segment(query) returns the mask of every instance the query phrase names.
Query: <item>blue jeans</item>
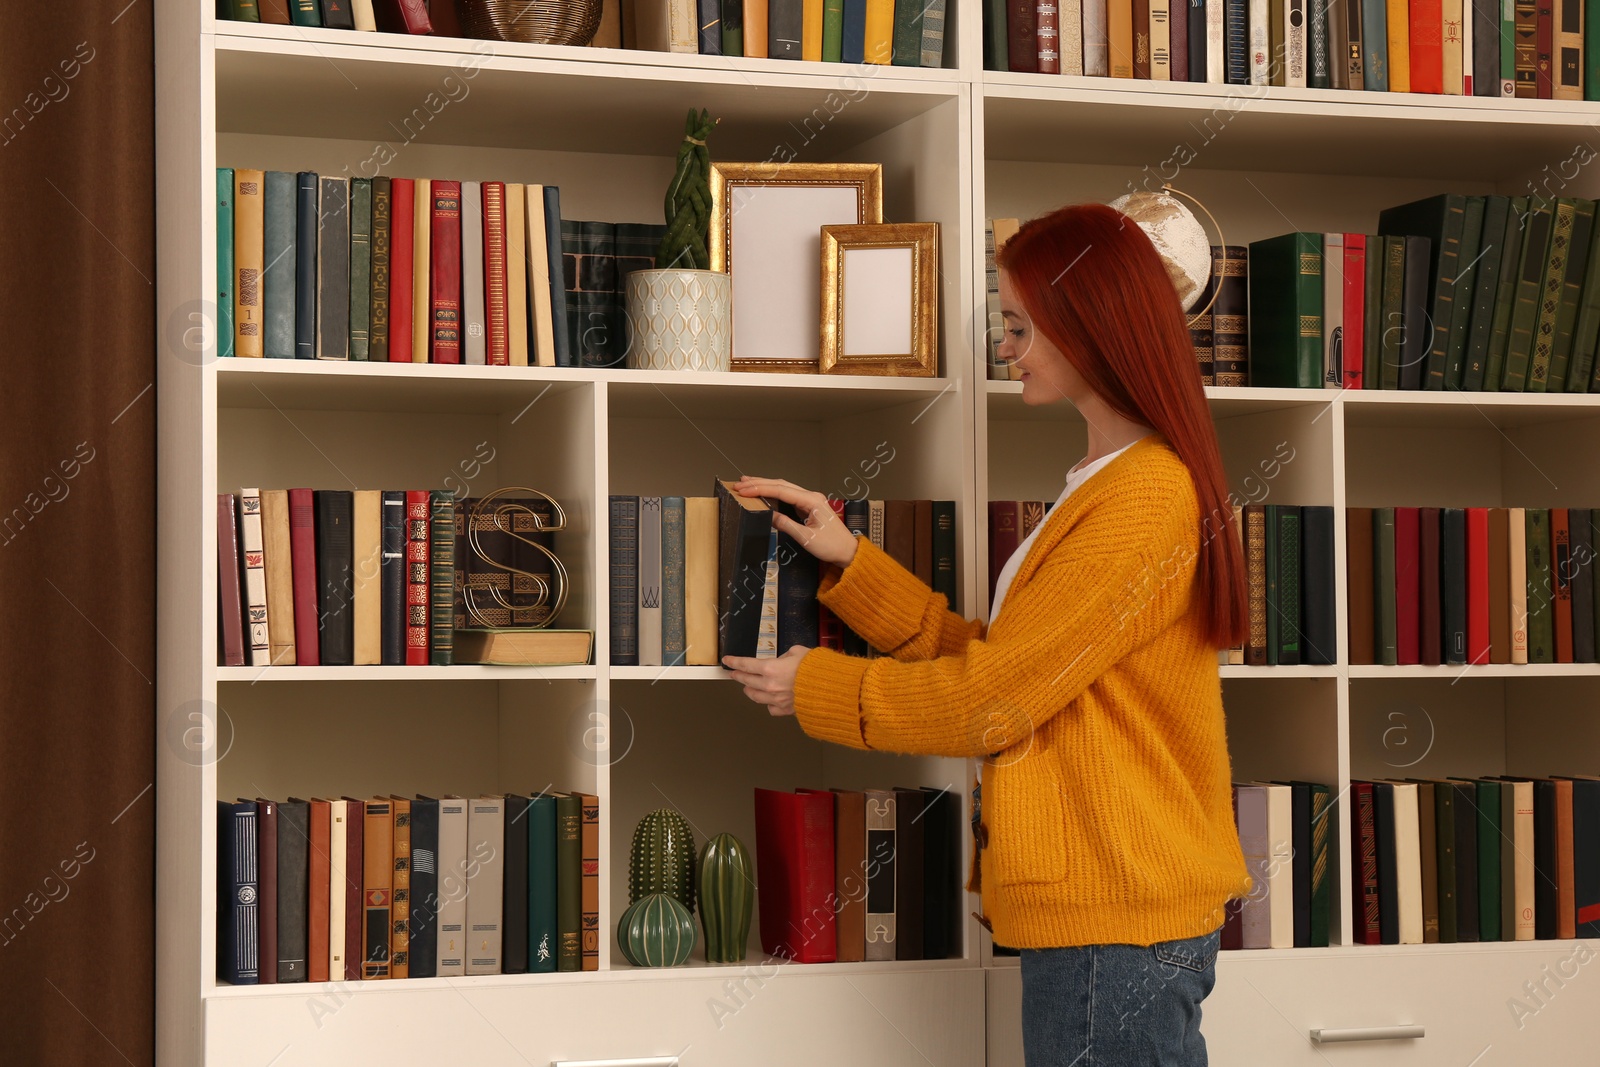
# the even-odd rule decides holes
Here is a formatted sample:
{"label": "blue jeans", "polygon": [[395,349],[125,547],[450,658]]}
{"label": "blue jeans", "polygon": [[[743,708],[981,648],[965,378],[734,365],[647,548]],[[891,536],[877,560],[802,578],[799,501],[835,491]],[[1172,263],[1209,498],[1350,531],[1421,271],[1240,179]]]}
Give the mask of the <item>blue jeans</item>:
{"label": "blue jeans", "polygon": [[1200,1031],[1201,1003],[1213,987],[1221,930],[1203,936],[1142,946],[1110,944],[1058,949],[1025,949],[1021,953],[1023,1039],[1027,1067],[1206,1067],[1206,1046]]}

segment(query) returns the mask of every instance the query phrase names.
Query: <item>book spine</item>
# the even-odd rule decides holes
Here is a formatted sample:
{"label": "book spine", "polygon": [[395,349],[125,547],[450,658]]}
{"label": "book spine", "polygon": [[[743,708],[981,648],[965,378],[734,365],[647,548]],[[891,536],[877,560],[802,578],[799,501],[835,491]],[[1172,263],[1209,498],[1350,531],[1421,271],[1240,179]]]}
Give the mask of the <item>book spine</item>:
{"label": "book spine", "polygon": [[[1035,0],[1036,31],[1035,35],[1037,72],[1045,74],[1061,74],[1060,39],[1060,13],[1058,0]],[[899,31],[901,20],[900,13],[897,8],[896,30],[896,56],[897,62],[900,50]],[[912,7],[912,5],[902,3],[901,7]]]}
{"label": "book spine", "polygon": [[220,800],[217,805],[217,980],[236,985],[260,984],[260,973],[257,821],[256,804],[248,802],[231,803]]}
{"label": "book spine", "polygon": [[1301,566],[1301,602],[1304,624],[1301,635],[1300,661],[1309,664],[1332,665],[1337,662],[1337,647],[1335,613],[1334,520],[1332,508],[1327,506],[1306,506],[1301,508],[1300,526],[1302,537]]}
{"label": "book spine", "polygon": [[437,973],[437,930],[439,906],[438,851],[439,801],[419,797],[410,803],[410,887],[408,943],[409,975],[414,978],[435,977]]}
{"label": "book spine", "polygon": [[1375,810],[1373,784],[1368,782],[1352,782],[1350,789],[1354,810],[1352,822],[1353,893],[1355,901],[1355,939],[1358,944],[1378,944],[1381,940],[1381,919]]}
{"label": "book spine", "polygon": [[1555,27],[1554,0],[1537,0],[1536,11],[1535,60],[1536,95],[1538,99],[1555,99]]}
{"label": "book spine", "polygon": [[1309,87],[1326,89],[1331,87],[1331,75],[1330,32],[1328,6],[1325,0],[1306,0],[1309,11],[1307,39],[1307,83]]}
{"label": "book spine", "polygon": [[345,360],[349,358],[350,334],[350,279],[349,272],[351,247],[350,180],[323,176],[318,179],[319,192],[318,197],[317,283],[316,354],[317,359]]}
{"label": "book spine", "polygon": [[320,8],[318,0],[292,0],[291,15],[294,25],[320,27],[322,23]]}
{"label": "book spine", "polygon": [[502,973],[511,974],[527,973],[529,969],[528,941],[529,921],[529,883],[530,873],[528,823],[529,797],[508,793],[504,799],[504,817],[505,821],[502,893],[503,914],[502,923]]}
{"label": "book spine", "polygon": [[1272,83],[1272,61],[1273,57],[1271,29],[1273,24],[1272,13],[1274,6],[1271,0],[1246,0],[1248,11],[1246,24],[1248,36],[1249,85],[1267,85]]}
{"label": "book spine", "polygon": [[1592,509],[1571,509],[1569,513],[1570,527],[1570,551],[1567,580],[1571,591],[1572,641],[1572,661],[1576,663],[1596,663],[1594,612],[1594,580],[1595,562],[1592,517],[1594,513]]}
{"label": "book spine", "polygon": [[1365,284],[1368,237],[1364,234],[1346,233],[1344,237],[1344,254],[1342,276],[1342,335],[1340,348],[1343,383],[1346,388],[1359,389],[1364,387],[1365,372],[1364,355],[1365,343]]}
{"label": "book spine", "polygon": [[1510,662],[1514,664],[1530,663],[1529,620],[1530,601],[1529,588],[1527,509],[1511,507],[1508,512],[1507,556],[1509,564],[1509,602],[1511,626],[1510,641]]}
{"label": "book spine", "polygon": [[557,970],[558,931],[557,926],[557,862],[556,797],[544,794],[531,797],[527,817],[529,872],[528,965],[530,973],[548,973]]}
{"label": "book spine", "polygon": [[318,175],[312,172],[299,172],[296,176],[296,232],[294,271],[295,314],[294,353],[296,358],[313,359],[316,355],[317,306],[317,277],[319,218],[318,206],[320,185]]}
{"label": "book spine", "polygon": [[1322,349],[1320,355],[1322,371],[1322,384],[1326,387],[1336,389],[1343,387],[1342,351],[1343,342],[1344,235],[1341,231],[1322,234],[1323,243],[1322,304]]}
{"label": "book spine", "polygon": [[1225,246],[1223,250],[1221,273],[1216,301],[1213,307],[1214,371],[1215,384],[1219,387],[1241,387],[1249,384],[1249,313],[1248,249],[1243,246]]}
{"label": "book spine", "polygon": [[234,198],[235,175],[233,168],[216,168],[217,287],[216,318],[217,353],[219,357],[232,357],[235,353],[234,291],[235,283],[234,245],[235,239]]}
{"label": "book spine", "polygon": [[[1083,38],[1083,75],[1104,77],[1109,75],[1108,0],[1082,0]],[[990,13],[1000,12],[1001,65],[989,69],[1006,70],[1004,0],[991,0],[985,10]]]}
{"label": "book spine", "polygon": [[323,980],[343,981],[346,976],[346,930],[348,918],[347,906],[348,900],[347,887],[350,882],[359,880],[349,865],[349,801],[341,799],[329,802],[330,817],[327,856],[327,920],[325,928],[326,954],[323,958]]}
{"label": "book spine", "polygon": [[1564,508],[1549,509],[1551,538],[1550,566],[1553,597],[1554,661],[1558,663],[1573,663],[1573,605],[1571,575],[1571,530],[1569,526],[1569,510]]}
{"label": "book spine", "polygon": [[686,558],[685,497],[662,497],[661,527],[661,662],[667,666],[683,665],[686,649],[685,608],[685,572]]}
{"label": "book spine", "polygon": [[425,666],[430,662],[431,634],[429,622],[430,588],[429,552],[431,537],[430,494],[424,491],[406,491],[406,665]]}
{"label": "book spine", "polygon": [[483,271],[485,298],[486,358],[487,365],[510,366],[510,350],[507,276],[506,221],[506,188],[503,182],[489,181],[481,185],[483,226]]}
{"label": "book spine", "polygon": [[582,971],[582,942],[581,938],[583,894],[582,869],[583,854],[582,807],[580,798],[575,795],[559,795],[556,799],[556,916],[558,936],[557,970],[561,972]]}
{"label": "book spine", "polygon": [[428,179],[413,179],[412,254],[412,363],[430,363],[432,348],[431,257],[431,237],[433,208],[432,181]]}
{"label": "book spine", "polygon": [[1250,84],[1250,56],[1248,0],[1220,0],[1224,10],[1224,51],[1226,84]]}
{"label": "book spine", "polygon": [[429,285],[431,314],[430,361],[437,364],[460,364],[462,360],[462,182],[435,180],[430,183],[431,217],[429,242],[430,262]]}
{"label": "book spine", "polygon": [[430,512],[430,540],[428,564],[429,584],[429,641],[430,663],[435,666],[448,666],[452,664],[454,617],[453,604],[455,593],[455,538],[456,526],[454,490],[433,490],[429,496]]}
{"label": "book spine", "polygon": [[396,666],[405,664],[406,634],[406,591],[407,573],[406,550],[406,494],[401,491],[384,491],[382,495],[380,586],[381,606],[381,632],[380,661],[382,665]]}
{"label": "book spine", "polygon": [[1549,509],[1527,508],[1525,512],[1526,538],[1527,655],[1529,663],[1555,663],[1554,630],[1554,595],[1551,578],[1551,546]]}
{"label": "book spine", "polygon": [[1397,571],[1396,514],[1399,509],[1388,507],[1372,508],[1373,526],[1373,551],[1375,660],[1380,665],[1395,665],[1399,662],[1396,577]]}
{"label": "book spine", "polygon": [[[564,289],[561,238],[561,216],[559,190],[556,186],[541,186],[543,215],[549,303],[555,366],[576,366],[576,352],[570,346],[567,319],[567,308]],[[529,256],[536,256],[535,251],[530,245]]]}
{"label": "book spine", "polygon": [[362,978],[368,981],[391,978],[391,946],[394,866],[392,806],[388,800],[376,799],[363,804],[363,885]]}
{"label": "book spine", "polygon": [[1572,239],[1576,204],[1571,198],[1561,198],[1556,202],[1548,255],[1545,261],[1537,297],[1538,307],[1533,336],[1533,352],[1529,365],[1526,392],[1546,392],[1550,377],[1557,323],[1561,308],[1567,260]]}
{"label": "book spine", "polygon": [[321,664],[335,666],[353,665],[354,624],[353,595],[353,500],[351,491],[318,490],[313,493],[315,512],[315,540],[318,586],[318,634]]}
{"label": "book spine", "polygon": [[348,358],[357,361],[369,361],[370,346],[371,275],[372,178],[352,178],[349,185],[350,198],[348,268],[348,319],[349,325]]}
{"label": "book spine", "polygon": [[498,796],[468,800],[467,816],[466,923],[465,974],[498,974],[502,972],[503,920],[504,837],[506,830],[504,802]]}
{"label": "book spine", "polygon": [[261,493],[261,515],[264,550],[264,568],[267,586],[268,634],[270,645],[270,662],[274,665],[293,665],[295,661],[295,606],[288,496],[286,490],[266,490]]}
{"label": "book spine", "polygon": [[1526,224],[1529,220],[1530,201],[1528,197],[1518,197],[1510,199],[1507,221],[1500,250],[1500,267],[1490,331],[1489,351],[1486,357],[1483,389],[1496,391],[1505,388],[1504,375],[1510,348],[1513,313],[1517,305],[1517,291],[1520,284],[1521,259],[1524,249]]}
{"label": "book spine", "polygon": [[1426,665],[1440,665],[1443,661],[1441,623],[1443,619],[1442,598],[1441,509],[1421,506],[1418,510],[1418,637],[1419,663]]}
{"label": "book spine", "polygon": [[219,597],[219,629],[220,663],[225,666],[243,666],[245,662],[244,617],[240,572],[240,543],[236,515],[236,497],[232,494],[217,494],[217,566]]}
{"label": "book spine", "polygon": [[411,876],[411,837],[410,800],[396,797],[391,800],[392,824],[392,867],[390,933],[390,979],[410,978],[410,926],[412,895]]}
{"label": "book spine", "polygon": [[278,928],[277,979],[279,983],[297,983],[307,981],[309,881],[308,872],[309,850],[309,807],[308,802],[292,799],[278,805],[277,879]]}
{"label": "book spine", "polygon": [[264,176],[263,233],[263,272],[261,277],[263,308],[262,348],[264,356],[271,358],[295,358],[295,282],[296,256],[295,241],[297,229],[295,174],[269,170]]}
{"label": "book spine", "polygon": [[1423,614],[1421,600],[1421,513],[1418,507],[1395,507],[1394,512],[1394,601],[1397,663],[1403,665],[1421,663],[1421,618]]}
{"label": "book spine", "polygon": [[1363,84],[1358,88],[1380,92],[1388,90],[1389,56],[1387,45],[1387,12],[1385,4],[1366,0],[1361,6],[1362,25],[1361,31],[1362,64]]}
{"label": "book spine", "polygon": [[241,489],[239,497],[239,531],[244,571],[244,634],[251,666],[265,666],[271,663],[268,598],[261,508],[262,504],[259,488]]}
{"label": "book spine", "polygon": [[262,277],[264,266],[264,171],[240,168],[234,171],[234,251],[233,316],[235,333],[234,354],[239,357],[260,358],[263,354],[263,322]]}
{"label": "book spine", "polygon": [[1300,664],[1302,645],[1300,627],[1302,602],[1300,581],[1301,573],[1301,515],[1298,506],[1278,505],[1276,537],[1277,541],[1279,637],[1276,653],[1276,662],[1281,665]]}
{"label": "book spine", "polygon": [[578,794],[581,810],[580,851],[581,873],[580,902],[580,970],[593,972],[598,970],[600,940],[599,913],[600,839],[600,801],[598,796],[590,794]]}
{"label": "book spine", "polygon": [[331,804],[324,800],[312,800],[309,804],[308,822],[309,826],[307,928],[307,980],[313,982],[329,981],[330,884]]}
{"label": "book spine", "polygon": [[322,16],[322,25],[329,28],[353,30],[355,26],[351,0],[320,0],[320,4]]}
{"label": "book spine", "polygon": [[439,910],[437,922],[435,974],[441,978],[465,975],[467,877],[470,866],[468,851],[467,802],[458,797],[439,800],[439,822],[437,863],[439,874]]}
{"label": "book spine", "polygon": [[1465,510],[1457,508],[1440,509],[1440,585],[1442,654],[1445,665],[1465,665],[1468,661],[1467,600],[1467,535]]}
{"label": "book spine", "polygon": [[1537,71],[1538,21],[1539,5],[1538,0],[1514,0],[1514,27],[1515,41],[1514,64],[1514,95],[1518,98],[1539,98],[1539,89]]}
{"label": "book spine", "polygon": [[460,344],[461,362],[468,365],[485,365],[487,360],[484,225],[482,183],[474,181],[461,181],[460,186]]}
{"label": "book spine", "polygon": [[297,665],[314,666],[321,664],[319,632],[317,565],[313,492],[308,489],[290,489],[288,493],[293,586],[295,647]]}
{"label": "book spine", "polygon": [[369,360],[376,362],[390,362],[389,344],[392,237],[392,179],[385,176],[372,178],[372,222],[370,230],[370,294],[368,311],[369,331]]}
{"label": "book spine", "polygon": [[1244,526],[1248,619],[1248,634],[1245,647],[1245,661],[1247,665],[1264,666],[1268,663],[1268,629],[1267,550],[1268,534],[1266,505],[1245,505]]}
{"label": "book spine", "polygon": [[636,576],[637,662],[645,666],[659,666],[663,664],[662,601],[662,501],[661,497],[639,496],[636,523]]}
{"label": "book spine", "polygon": [[1465,509],[1465,614],[1466,619],[1465,642],[1465,662],[1474,664],[1487,663],[1491,660],[1490,585],[1490,513],[1488,508],[1474,507]]}
{"label": "book spine", "polygon": [[613,495],[610,499],[609,570],[610,582],[609,642],[610,660],[613,665],[637,665],[639,661],[637,617],[638,589],[638,521],[639,497]]}

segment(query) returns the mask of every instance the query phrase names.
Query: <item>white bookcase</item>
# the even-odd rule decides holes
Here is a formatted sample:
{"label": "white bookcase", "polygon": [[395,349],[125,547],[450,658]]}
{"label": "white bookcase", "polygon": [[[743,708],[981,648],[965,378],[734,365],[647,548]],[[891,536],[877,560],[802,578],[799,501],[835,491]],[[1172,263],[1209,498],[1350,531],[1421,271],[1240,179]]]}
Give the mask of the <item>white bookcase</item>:
{"label": "white bookcase", "polygon": [[[808,966],[763,964],[757,944],[745,965],[634,969],[614,949],[633,825],[649,809],[676,806],[704,835],[730,829],[754,848],[751,787],[949,785],[966,799],[972,764],[832,749],[765,715],[713,668],[611,667],[607,662],[607,494],[707,494],[713,477],[760,472],[846,495],[882,441],[895,451],[868,484],[870,496],[956,499],[962,610],[985,611],[988,498],[1052,499],[1084,443],[1084,425],[1069,408],[1025,409],[1014,385],[983,380],[983,220],[1020,216],[1169,179],[1210,206],[1231,245],[1292,230],[1372,230],[1378,208],[1441,191],[1517,193],[1570,155],[1595,116],[1593,106],[1131,82],[982,72],[978,4],[951,4],[946,69],[873,68],[535,46],[247,25],[216,20],[199,0],[157,0],[160,415],[158,1053],[161,1064],[254,1067],[382,1061],[498,1066],[673,1056],[693,1064],[1020,1064],[1020,975],[970,919],[956,960]],[[710,146],[716,159],[882,162],[885,219],[941,223],[941,377],[925,380],[218,360],[204,340],[215,291],[214,166],[504,180],[559,184],[566,217],[654,221],[688,107],[723,117]],[[232,797],[525,792],[552,785],[602,797],[602,952],[599,973],[240,987],[215,982],[215,801]],[[575,583],[562,624],[596,631],[596,665],[553,668],[217,668],[215,493],[243,486],[393,489],[440,487],[449,475],[478,489],[523,483],[559,497],[573,527],[557,544]],[[1574,942],[1378,948],[1352,945],[1348,818],[1342,806],[1334,860],[1334,948],[1224,954],[1205,1024],[1214,1064],[1572,1062],[1592,1036],[1597,987],[1571,971]],[[1288,504],[1600,505],[1600,402],[1585,396],[1391,394],[1249,389],[1215,391],[1212,404],[1235,489]],[[1340,666],[1223,669],[1235,776],[1346,782],[1365,775],[1600,771],[1599,667],[1381,668],[1345,666],[1341,567]],[[1426,1038],[1322,1048],[1311,1030],[1422,1024]],[[1518,1028],[1506,1003],[1549,972],[1566,976],[1559,990]],[[1264,484],[1257,466],[1283,445],[1295,456]]]}

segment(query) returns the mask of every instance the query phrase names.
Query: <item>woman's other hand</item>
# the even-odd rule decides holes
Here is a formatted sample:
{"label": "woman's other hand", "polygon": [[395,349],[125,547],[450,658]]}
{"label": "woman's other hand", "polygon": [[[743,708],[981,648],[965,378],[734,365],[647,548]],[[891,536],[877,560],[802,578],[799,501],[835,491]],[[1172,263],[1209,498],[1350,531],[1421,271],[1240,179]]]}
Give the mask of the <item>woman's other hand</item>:
{"label": "woman's other hand", "polygon": [[800,662],[810,649],[802,646],[793,646],[780,657],[760,659],[734,656],[722,656],[722,662],[730,671],[730,676],[743,685],[745,695],[758,704],[764,704],[773,717],[794,715],[794,684]]}
{"label": "woman's other hand", "polygon": [[856,551],[856,537],[845,526],[823,494],[806,490],[784,480],[743,476],[735,485],[742,495],[770,498],[793,505],[803,520],[803,525],[774,510],[774,525],[821,561],[844,567],[850,563]]}

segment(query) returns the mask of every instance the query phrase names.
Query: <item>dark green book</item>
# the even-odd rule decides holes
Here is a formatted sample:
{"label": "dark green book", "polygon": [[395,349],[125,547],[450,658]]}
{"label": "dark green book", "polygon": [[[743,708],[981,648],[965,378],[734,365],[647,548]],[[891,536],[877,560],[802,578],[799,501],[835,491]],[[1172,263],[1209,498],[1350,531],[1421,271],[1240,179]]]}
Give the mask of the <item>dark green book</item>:
{"label": "dark green book", "polygon": [[262,304],[262,355],[271,358],[295,358],[297,234],[297,181],[295,173],[269,170],[264,173]]}
{"label": "dark green book", "polygon": [[1486,359],[1483,388],[1487,391],[1502,390],[1505,363],[1509,342],[1512,317],[1515,306],[1524,231],[1530,204],[1529,197],[1515,197],[1510,200],[1500,251],[1500,265],[1493,311],[1489,351]]}
{"label": "dark green book", "polygon": [[1381,235],[1367,235],[1366,242],[1363,317],[1363,389],[1385,389],[1381,371],[1384,324],[1382,304],[1383,287],[1386,265],[1386,241]]}
{"label": "dark green book", "polygon": [[1481,941],[1503,941],[1501,893],[1501,841],[1502,782],[1490,779],[1475,779],[1478,912],[1479,937]]}
{"label": "dark green book", "polygon": [[1548,508],[1526,508],[1525,513],[1526,547],[1526,583],[1528,663],[1554,663],[1554,596],[1551,567],[1551,539]]}
{"label": "dark green book", "polygon": [[624,339],[616,334],[615,326],[621,319],[617,312],[617,277],[615,253],[616,228],[614,223],[599,221],[581,221],[562,218],[560,232],[568,343],[578,367],[619,367],[624,365]]}
{"label": "dark green book", "polygon": [[892,65],[920,66],[924,15],[924,3],[920,0],[895,0],[892,41]]}
{"label": "dark green book", "polygon": [[722,56],[743,57],[745,53],[743,35],[743,0],[721,0],[720,13]]}
{"label": "dark green book", "polygon": [[1450,320],[1447,341],[1444,380],[1444,388],[1448,390],[1464,389],[1466,349],[1475,294],[1475,279],[1482,257],[1480,253],[1485,213],[1485,198],[1481,196],[1466,197],[1465,213],[1457,261],[1457,271],[1451,287]]}
{"label": "dark green book", "polygon": [[1485,374],[1490,347],[1507,218],[1511,209],[1510,198],[1498,195],[1483,197],[1484,206],[1480,229],[1481,237],[1471,284],[1472,296],[1463,361],[1463,368],[1460,388],[1467,391],[1479,391],[1485,388]]}
{"label": "dark green book", "polygon": [[1374,627],[1376,662],[1382,665],[1397,665],[1396,581],[1396,568],[1394,507],[1377,507],[1372,509],[1373,533]]}
{"label": "dark green book", "polygon": [[1581,393],[1595,391],[1592,375],[1595,365],[1596,346],[1600,341],[1600,225],[1592,225],[1586,263],[1565,389],[1569,393]]}
{"label": "dark green book", "polygon": [[1282,610],[1280,602],[1280,578],[1279,505],[1264,505],[1265,528],[1266,665],[1277,665],[1282,638]]}
{"label": "dark green book", "polygon": [[614,271],[616,290],[611,310],[612,318],[610,328],[615,339],[620,345],[624,364],[631,343],[626,313],[626,297],[629,274],[637,271],[655,269],[656,255],[666,231],[665,224],[637,223],[616,223],[614,229]]}
{"label": "dark green book", "polygon": [[385,176],[372,178],[372,223],[370,233],[371,258],[369,320],[369,360],[375,362],[389,362],[389,297],[391,262],[391,239],[392,179]]}
{"label": "dark green book", "polygon": [[1459,194],[1443,194],[1387,209],[1379,214],[1378,232],[1384,235],[1425,237],[1430,241],[1426,287],[1427,298],[1426,317],[1432,328],[1417,342],[1426,346],[1424,360],[1415,368],[1422,389],[1441,390],[1448,387],[1448,363],[1457,299],[1457,272],[1463,264],[1463,235],[1466,222],[1467,197]]}
{"label": "dark green book", "polygon": [[1430,356],[1429,345],[1437,333],[1432,323],[1430,307],[1429,272],[1432,252],[1430,239],[1424,236],[1408,235],[1403,238],[1405,245],[1404,289],[1402,298],[1401,361],[1398,387],[1403,390],[1422,390],[1425,386],[1426,369]]}
{"label": "dark green book", "polygon": [[822,50],[821,57],[823,62],[840,62],[843,57],[841,52],[843,23],[844,0],[823,0]]}
{"label": "dark green book", "polygon": [[291,0],[291,16],[293,25],[321,27],[322,23],[320,6],[318,0]]}
{"label": "dark green book", "polygon": [[1557,198],[1549,248],[1539,289],[1538,301],[1539,309],[1533,336],[1533,353],[1527,377],[1526,392],[1546,392],[1551,371],[1555,336],[1565,283],[1566,264],[1570,254],[1577,202],[1571,198]]}
{"label": "dark green book", "polygon": [[1262,387],[1320,388],[1322,384],[1322,262],[1323,240],[1321,232],[1288,234],[1251,243],[1248,252],[1250,385]]}
{"label": "dark green book", "polygon": [[531,798],[527,813],[529,918],[528,925],[528,973],[556,972],[559,941],[557,914],[557,796],[539,793]]}
{"label": "dark green book", "polygon": [[216,328],[217,355],[229,358],[234,355],[234,199],[234,170],[230,168],[216,168],[217,291]]}
{"label": "dark green book", "polygon": [[[1572,232],[1568,248],[1551,349],[1549,377],[1543,390],[1550,392],[1565,392],[1573,353],[1575,326],[1581,302],[1595,220],[1595,205],[1593,201],[1579,199],[1575,202]],[[1533,388],[1536,383],[1530,381],[1530,391],[1538,391]]]}
{"label": "dark green book", "polygon": [[1525,391],[1529,368],[1531,363],[1540,304],[1539,299],[1554,218],[1553,204],[1548,201],[1530,200],[1530,208],[1525,220],[1508,342],[1501,388],[1507,391]]}
{"label": "dark green book", "polygon": [[430,621],[430,664],[437,666],[450,666],[453,662],[455,555],[455,502],[453,490],[435,490],[430,493],[430,553],[429,557]]}
{"label": "dark green book", "polygon": [[349,324],[349,359],[353,361],[368,361],[370,339],[371,261],[372,183],[371,178],[352,178],[350,184]]}
{"label": "dark green book", "polygon": [[582,805],[578,795],[555,794],[556,861],[556,885],[557,971],[581,971],[582,875]]}
{"label": "dark green book", "polygon": [[219,12],[220,17],[236,21],[259,23],[260,19],[257,0],[226,0],[220,6],[224,9]]}
{"label": "dark green book", "polygon": [[1459,942],[1457,907],[1456,836],[1456,791],[1452,781],[1437,779],[1434,783],[1435,811],[1436,877],[1440,943],[1455,943]]}
{"label": "dark green book", "polygon": [[1382,236],[1383,250],[1383,275],[1379,311],[1380,371],[1381,389],[1396,390],[1401,389],[1403,352],[1402,345],[1405,334],[1405,302],[1406,252],[1405,238],[1398,236]]}
{"label": "dark green book", "polygon": [[[1003,72],[1009,71],[1008,25],[1006,0],[984,0],[982,7],[983,53],[983,65],[985,70]],[[1103,69],[1099,73],[1103,75],[1109,72]]]}
{"label": "dark green book", "polygon": [[1276,662],[1281,665],[1295,665],[1301,662],[1302,641],[1301,626],[1301,515],[1299,506],[1278,504],[1275,531],[1277,546],[1277,607],[1279,618],[1277,656]]}

